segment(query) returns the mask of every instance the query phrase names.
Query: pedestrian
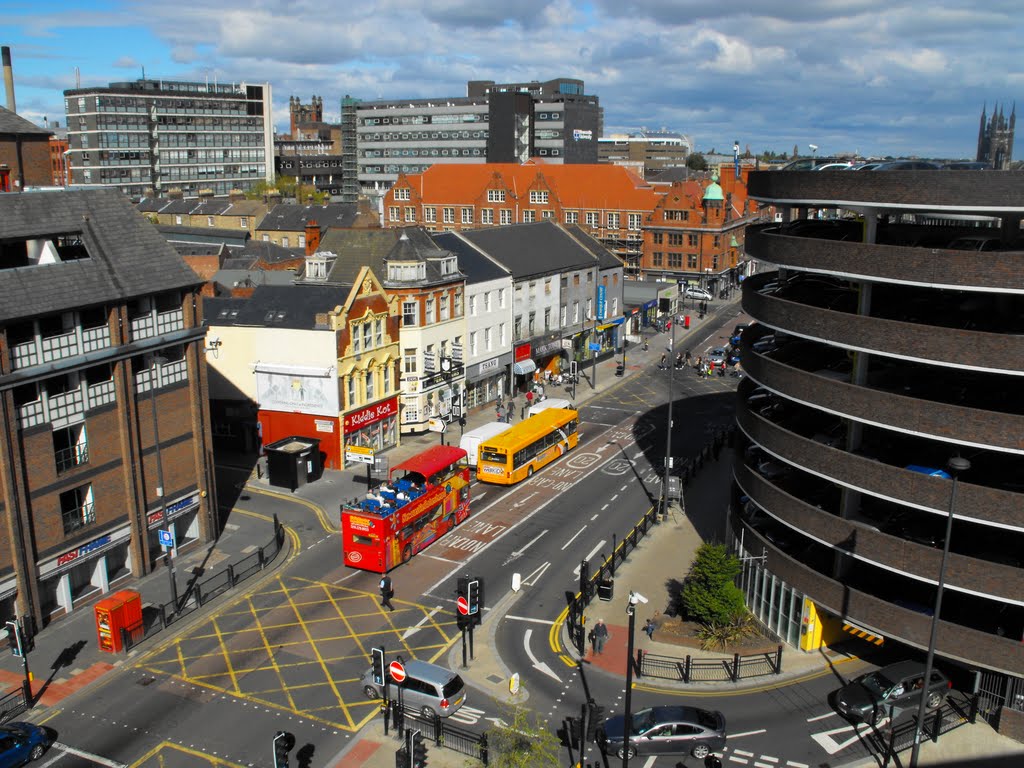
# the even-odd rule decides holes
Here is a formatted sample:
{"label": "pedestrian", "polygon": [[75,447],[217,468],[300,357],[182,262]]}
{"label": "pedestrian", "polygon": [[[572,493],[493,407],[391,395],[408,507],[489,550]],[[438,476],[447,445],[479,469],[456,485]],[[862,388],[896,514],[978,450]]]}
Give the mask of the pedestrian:
{"label": "pedestrian", "polygon": [[659,365],[659,369],[665,369],[667,366],[667,353],[663,353],[660,360]]}
{"label": "pedestrian", "polygon": [[650,640],[653,640],[653,635],[656,628],[656,624],[652,618],[648,618],[643,629],[643,630],[647,635]]}
{"label": "pedestrian", "polygon": [[380,580],[379,585],[381,597],[381,607],[387,607],[390,611],[394,611],[394,608],[390,601],[394,595],[394,591],[391,578],[386,573]]}
{"label": "pedestrian", "polygon": [[525,395],[526,403],[526,407],[527,409],[533,404],[534,394],[532,390],[528,390]]}
{"label": "pedestrian", "polygon": [[[520,416],[521,420],[526,419],[527,405],[523,405],[525,406],[522,406],[520,412]],[[528,401],[529,403],[529,398]]]}
{"label": "pedestrian", "polygon": [[687,348],[685,355],[685,362],[688,367],[692,364],[692,360],[691,351]]}
{"label": "pedestrian", "polygon": [[697,367],[697,373],[699,377],[703,377],[704,373],[703,358],[698,355],[696,369]]}
{"label": "pedestrian", "polygon": [[592,641],[594,653],[601,656],[603,649],[608,638],[609,634],[607,627],[602,619],[598,618],[592,631],[593,635]]}
{"label": "pedestrian", "polygon": [[505,414],[501,404],[499,403],[496,408],[496,413],[497,421],[502,422],[505,420]]}
{"label": "pedestrian", "polygon": [[510,424],[515,411],[515,403],[514,398],[509,401],[505,416],[505,422]]}

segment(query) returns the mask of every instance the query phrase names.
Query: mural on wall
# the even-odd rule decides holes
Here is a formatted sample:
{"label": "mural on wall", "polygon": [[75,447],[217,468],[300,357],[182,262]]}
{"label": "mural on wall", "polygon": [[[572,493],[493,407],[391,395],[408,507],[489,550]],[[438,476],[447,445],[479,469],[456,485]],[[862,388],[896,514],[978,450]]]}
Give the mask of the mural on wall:
{"label": "mural on wall", "polygon": [[337,417],[339,410],[338,382],[333,369],[312,369],[261,366],[256,368],[256,391],[259,407],[264,410],[294,412]]}

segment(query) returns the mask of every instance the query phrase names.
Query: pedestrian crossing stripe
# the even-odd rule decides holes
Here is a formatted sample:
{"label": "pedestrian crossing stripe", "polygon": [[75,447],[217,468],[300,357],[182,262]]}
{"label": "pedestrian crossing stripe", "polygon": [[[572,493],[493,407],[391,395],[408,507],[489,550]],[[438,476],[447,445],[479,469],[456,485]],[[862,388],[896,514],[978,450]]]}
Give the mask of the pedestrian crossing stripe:
{"label": "pedestrian crossing stripe", "polygon": [[852,623],[844,621],[843,626],[843,630],[877,646],[881,646],[885,640],[884,636],[877,635],[870,631]]}

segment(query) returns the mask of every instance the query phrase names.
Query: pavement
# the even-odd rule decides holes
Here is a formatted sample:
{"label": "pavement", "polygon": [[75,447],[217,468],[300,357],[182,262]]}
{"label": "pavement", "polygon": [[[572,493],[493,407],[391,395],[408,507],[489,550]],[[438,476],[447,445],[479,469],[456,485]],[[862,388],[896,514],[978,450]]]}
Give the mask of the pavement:
{"label": "pavement", "polygon": [[[37,636],[29,661],[34,673],[35,708],[18,718],[39,721],[64,701],[153,645],[147,640],[128,654],[107,654],[97,648],[94,613],[89,605],[45,627]],[[691,518],[679,508],[649,534],[615,573],[615,592],[620,598],[633,589],[650,599],[637,616],[639,624],[656,610],[668,614],[670,579],[681,577],[702,540]],[[340,500],[361,496],[367,489],[363,470],[325,471],[322,478],[295,491],[269,487],[265,474],[255,471],[255,457],[218,452],[217,464],[252,471],[245,492],[283,496],[304,505],[326,525],[338,529]],[[269,519],[233,509],[219,539],[176,558],[181,583],[196,569],[206,568],[208,575],[271,541],[273,527]],[[530,690],[525,686],[513,697],[508,684],[511,672],[495,654],[494,635],[500,620],[519,597],[511,593],[493,606],[476,638],[476,654],[469,670],[460,671],[471,687],[502,704],[528,702]],[[1024,754],[1024,746],[997,734],[980,721],[978,725],[962,727],[922,747],[920,765],[937,765],[960,758],[970,760],[989,755]],[[685,490],[684,508],[722,521],[714,530],[724,530],[725,506],[731,479],[727,450],[720,460],[707,463]],[[351,768],[393,768],[398,744],[393,735],[384,736],[382,719],[376,719],[324,765]],[[624,615],[614,615],[610,603],[593,602],[587,614],[588,624],[602,614],[611,633],[603,654],[596,657],[589,651],[584,660],[596,674],[625,675],[627,622]],[[676,349],[701,349],[719,339],[703,340],[721,324],[728,334],[738,308],[738,299],[731,302],[715,301],[705,319],[692,314],[690,330],[676,329]],[[826,670],[830,664],[845,661],[841,654],[807,654],[784,645],[781,675],[770,678],[773,685]],[[577,406],[624,381],[614,374],[621,354],[598,362],[595,388],[582,375],[576,391]],[[658,361],[669,340],[669,334],[653,334],[645,352],[639,344],[629,344],[625,377],[640,374]],[[184,632],[233,595],[257,585],[266,573],[256,575],[155,636],[156,643]],[[165,571],[159,568],[147,576],[123,586],[140,592],[144,606],[169,602],[170,589]],[[402,444],[386,453],[392,466],[439,442],[438,434],[429,433],[402,437]],[[637,632],[634,647],[659,656],[714,655],[686,648]],[[20,659],[0,653],[0,691],[15,690],[24,678]],[[480,764],[467,756],[431,745],[429,759],[432,768],[454,768]],[[467,413],[467,430],[494,419],[493,403]],[[765,686],[765,678],[755,678],[738,683],[702,684],[734,689]],[[285,536],[284,549],[267,568],[273,569],[286,561],[292,537]],[[461,667],[461,647],[456,643],[450,650],[449,668]],[[669,681],[643,679],[645,687],[683,686]],[[548,397],[563,397],[562,390],[548,388]],[[878,764],[871,760],[850,764],[850,768]],[[562,649],[571,649],[563,630]],[[448,441],[457,443],[457,430]],[[589,364],[582,372],[590,377]]]}

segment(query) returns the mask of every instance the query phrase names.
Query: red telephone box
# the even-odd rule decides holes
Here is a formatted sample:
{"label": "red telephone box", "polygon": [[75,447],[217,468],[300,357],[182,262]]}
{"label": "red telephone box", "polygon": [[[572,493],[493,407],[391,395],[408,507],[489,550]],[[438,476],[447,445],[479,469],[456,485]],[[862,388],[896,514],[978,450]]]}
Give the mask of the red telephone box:
{"label": "red telephone box", "polygon": [[123,648],[121,628],[131,629],[141,624],[142,617],[141,595],[135,590],[122,590],[100,601],[95,606],[95,611],[99,650],[112,653],[120,652]]}

